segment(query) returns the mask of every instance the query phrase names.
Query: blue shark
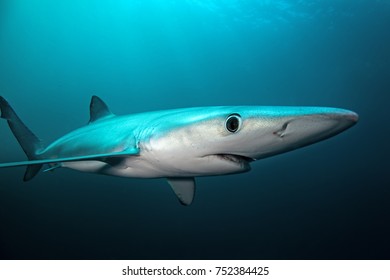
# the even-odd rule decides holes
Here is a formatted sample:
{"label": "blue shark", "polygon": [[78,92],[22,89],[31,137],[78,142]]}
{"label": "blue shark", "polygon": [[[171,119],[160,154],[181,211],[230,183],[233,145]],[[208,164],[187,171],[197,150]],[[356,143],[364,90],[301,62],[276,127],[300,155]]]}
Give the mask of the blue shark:
{"label": "blue shark", "polygon": [[61,168],[68,168],[80,171],[114,176],[140,178],[166,178],[182,205],[191,205],[195,192],[195,177],[233,174],[250,171],[252,162],[289,151],[315,143],[335,135],[354,125],[358,120],[358,115],[350,110],[324,107],[277,107],[255,106],[224,106],[175,109],[118,116],[113,114],[105,103],[98,96],[93,96],[90,103],[90,119],[88,124],[65,135],[46,146],[21,120],[6,100],[0,96],[1,118],[6,119],[11,130],[27,156],[28,160],[8,163],[0,163],[0,168],[8,167],[27,166],[23,181],[31,180],[45,164],[45,171]]}

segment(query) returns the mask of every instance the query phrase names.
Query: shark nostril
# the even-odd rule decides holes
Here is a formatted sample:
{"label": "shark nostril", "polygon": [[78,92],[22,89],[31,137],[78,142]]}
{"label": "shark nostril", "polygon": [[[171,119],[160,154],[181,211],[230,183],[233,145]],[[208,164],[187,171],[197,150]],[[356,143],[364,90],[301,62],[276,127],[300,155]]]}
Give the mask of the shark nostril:
{"label": "shark nostril", "polygon": [[283,138],[285,134],[285,130],[286,130],[289,123],[290,122],[287,122],[283,124],[281,129],[278,130],[273,132],[273,134],[281,138]]}

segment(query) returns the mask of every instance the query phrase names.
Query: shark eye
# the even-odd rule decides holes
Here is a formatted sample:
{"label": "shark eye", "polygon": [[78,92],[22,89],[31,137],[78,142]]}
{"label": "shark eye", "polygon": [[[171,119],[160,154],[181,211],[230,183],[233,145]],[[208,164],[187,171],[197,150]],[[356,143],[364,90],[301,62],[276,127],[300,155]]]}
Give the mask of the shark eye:
{"label": "shark eye", "polygon": [[240,127],[241,123],[241,116],[237,114],[231,114],[233,115],[229,115],[227,119],[226,118],[225,126],[228,131],[232,133],[234,133],[238,131]]}

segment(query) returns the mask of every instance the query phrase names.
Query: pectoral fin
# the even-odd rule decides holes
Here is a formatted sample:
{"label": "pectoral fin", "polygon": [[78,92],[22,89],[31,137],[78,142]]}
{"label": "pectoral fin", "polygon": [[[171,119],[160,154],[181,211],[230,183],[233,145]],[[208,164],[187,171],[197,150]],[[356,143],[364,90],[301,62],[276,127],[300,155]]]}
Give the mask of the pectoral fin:
{"label": "pectoral fin", "polygon": [[193,200],[195,193],[195,179],[192,177],[188,177],[182,178],[176,177],[174,178],[167,178],[168,182],[177,196],[181,204],[187,206],[191,204]]}

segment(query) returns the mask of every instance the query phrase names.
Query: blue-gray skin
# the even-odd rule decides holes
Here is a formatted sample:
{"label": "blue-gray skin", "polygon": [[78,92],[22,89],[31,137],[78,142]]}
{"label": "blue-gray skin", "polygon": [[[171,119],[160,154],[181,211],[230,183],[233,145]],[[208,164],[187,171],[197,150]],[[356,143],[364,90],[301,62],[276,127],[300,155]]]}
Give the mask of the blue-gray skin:
{"label": "blue-gray skin", "polygon": [[45,148],[39,140],[22,122],[4,98],[0,97],[1,117],[7,120],[12,131],[28,157],[27,161],[0,164],[0,168],[27,165],[24,181],[32,179],[45,163],[49,170],[64,167],[86,172],[125,177],[152,178],[166,178],[183,205],[192,204],[195,190],[195,177],[239,173],[249,171],[251,162],[285,152],[317,142],[338,134],[355,124],[359,116],[354,112],[342,109],[319,107],[275,107],[241,106],[202,107],[150,112],[123,116],[116,116],[110,112],[107,106],[100,98],[93,95],[90,106],[90,120],[88,124],[63,136]]}

